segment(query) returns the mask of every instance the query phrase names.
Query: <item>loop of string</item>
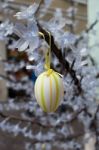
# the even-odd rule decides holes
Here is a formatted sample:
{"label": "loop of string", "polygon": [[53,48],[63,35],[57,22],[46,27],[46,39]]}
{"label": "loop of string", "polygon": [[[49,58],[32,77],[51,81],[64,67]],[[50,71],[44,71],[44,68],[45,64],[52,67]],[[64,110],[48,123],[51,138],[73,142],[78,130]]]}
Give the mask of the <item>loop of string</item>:
{"label": "loop of string", "polygon": [[[48,50],[45,55],[45,65],[44,66],[47,71],[46,75],[47,73],[48,77],[53,71],[50,67],[51,61],[51,36],[50,32],[46,31],[48,33],[49,37],[49,46]],[[39,32],[39,35],[43,37],[44,41],[45,39],[45,35],[41,32]],[[62,79],[63,76],[57,72],[56,72]]]}

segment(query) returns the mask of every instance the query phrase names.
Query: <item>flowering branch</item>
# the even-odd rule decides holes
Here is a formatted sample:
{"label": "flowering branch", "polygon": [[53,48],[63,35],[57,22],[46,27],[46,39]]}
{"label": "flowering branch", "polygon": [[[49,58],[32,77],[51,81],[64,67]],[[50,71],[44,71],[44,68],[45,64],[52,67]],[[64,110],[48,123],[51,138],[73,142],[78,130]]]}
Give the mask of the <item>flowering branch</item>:
{"label": "flowering branch", "polygon": [[[77,94],[82,94],[83,90],[82,90],[80,81],[79,80],[76,75],[76,71],[71,67],[69,63],[64,57],[62,54],[61,50],[57,47],[54,41],[54,39],[52,35],[51,36],[51,41],[52,45],[51,43],[51,49],[58,59],[61,64],[62,64],[64,69],[65,69],[66,72],[70,74],[74,81],[74,84],[77,86],[78,92]],[[45,29],[42,28],[38,22],[37,26],[38,25],[40,32],[41,32],[45,35],[45,39],[48,44],[49,42],[49,36]]]}
{"label": "flowering branch", "polygon": [[61,123],[57,125],[45,124],[45,125],[38,120],[38,117],[37,120],[34,116],[34,118],[31,119],[33,120],[27,119],[26,119],[19,117],[5,114],[2,112],[0,112],[0,116],[4,118],[7,118],[19,121],[26,122],[30,122],[32,124],[36,124],[41,127],[44,128],[56,128],[54,127],[58,128],[62,128],[61,127],[65,125],[63,124],[66,124],[70,123],[76,119],[79,114],[85,110],[85,108],[82,108],[72,114],[69,118],[69,119],[66,120],[65,123],[62,123],[61,125]]}

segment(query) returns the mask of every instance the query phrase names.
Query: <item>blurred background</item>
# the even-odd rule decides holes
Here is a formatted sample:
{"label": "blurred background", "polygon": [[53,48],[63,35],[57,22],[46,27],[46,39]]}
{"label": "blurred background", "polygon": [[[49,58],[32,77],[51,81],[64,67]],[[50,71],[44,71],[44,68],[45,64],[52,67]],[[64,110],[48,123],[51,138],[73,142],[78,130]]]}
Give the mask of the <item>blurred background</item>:
{"label": "blurred background", "polygon": [[[42,114],[41,109],[38,109],[38,104],[33,102],[34,96],[33,92],[35,81],[39,73],[40,69],[37,70],[29,69],[31,65],[35,64],[35,59],[38,58],[37,53],[33,59],[31,55],[30,56],[24,51],[18,51],[17,47],[15,49],[11,47],[13,40],[19,38],[14,34],[8,35],[7,39],[4,40],[2,35],[4,34],[2,28],[2,23],[5,22],[3,27],[5,28],[10,19],[14,24],[18,22],[20,23],[24,23],[24,20],[17,20],[14,15],[30,5],[34,3],[34,0],[0,0],[0,21],[1,25],[0,30],[0,150],[7,150],[8,148],[12,150],[72,150],[96,150],[91,144],[90,148],[89,145],[87,146],[88,141],[82,144],[82,137],[78,138],[74,137],[74,141],[68,138],[67,144],[71,146],[71,148],[62,145],[61,142],[62,138],[58,143],[63,146],[61,147],[57,144],[48,144],[51,142],[44,143],[46,142],[39,142],[33,141],[33,137],[37,137],[38,141],[42,139],[42,135],[44,132],[46,140],[46,136],[49,137],[49,140],[54,137],[53,132],[57,129],[55,128],[50,129],[50,133],[48,132],[49,128],[44,128],[39,125],[39,121],[49,123],[49,118],[53,122],[56,116],[57,119],[57,115],[53,118],[52,119],[53,113],[51,117],[43,113],[44,117],[40,118],[40,114]],[[90,50],[89,53],[92,61],[95,65],[99,66],[99,23],[96,24],[89,34],[87,29],[91,28],[94,22],[99,19],[99,1],[97,0],[91,1],[93,0],[52,0],[50,5],[46,10],[43,3],[39,11],[40,17],[41,22],[46,22],[53,18],[55,11],[57,15],[61,9],[62,15],[66,20],[66,25],[64,28],[64,32],[67,31],[79,37],[79,35],[83,35],[89,37],[83,41],[83,46],[87,41],[87,46]],[[82,123],[78,119],[67,126],[67,131],[63,130],[60,132],[57,131],[57,136],[62,132],[66,133],[70,132],[80,134],[82,131],[84,134],[84,128]],[[60,117],[62,115],[62,111],[66,111],[64,106],[59,108],[58,112]],[[66,114],[73,112],[74,111],[70,108]],[[94,143],[95,139],[93,135],[91,143]],[[10,33],[11,27],[11,23],[8,29]],[[37,66],[42,69],[42,63],[41,66]],[[92,135],[88,135],[88,139]],[[31,130],[34,134],[32,136]],[[42,48],[40,52],[42,54]],[[27,120],[33,120],[29,122]],[[48,119],[45,120],[46,116]],[[68,143],[71,140],[71,143]],[[80,129],[80,131],[77,130]]]}

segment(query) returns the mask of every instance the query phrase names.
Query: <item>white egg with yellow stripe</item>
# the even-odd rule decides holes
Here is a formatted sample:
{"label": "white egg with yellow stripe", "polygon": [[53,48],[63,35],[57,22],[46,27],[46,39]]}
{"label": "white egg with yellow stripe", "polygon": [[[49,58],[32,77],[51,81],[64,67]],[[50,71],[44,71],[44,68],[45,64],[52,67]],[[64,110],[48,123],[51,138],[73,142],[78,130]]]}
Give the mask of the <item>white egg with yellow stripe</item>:
{"label": "white egg with yellow stripe", "polygon": [[59,105],[60,105],[61,101],[63,98],[64,93],[63,82],[62,77],[56,72],[51,69],[47,70],[49,71],[46,71],[39,75],[36,81],[34,89],[35,91],[35,96],[38,103],[45,112],[55,112]]}

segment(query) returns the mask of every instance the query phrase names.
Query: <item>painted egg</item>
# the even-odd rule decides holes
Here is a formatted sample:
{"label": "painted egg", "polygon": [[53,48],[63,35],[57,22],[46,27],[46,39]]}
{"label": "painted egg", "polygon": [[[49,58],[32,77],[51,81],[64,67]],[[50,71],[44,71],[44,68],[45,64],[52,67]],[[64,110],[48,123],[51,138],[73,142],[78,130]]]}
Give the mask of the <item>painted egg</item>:
{"label": "painted egg", "polygon": [[38,103],[43,110],[43,111],[48,112],[55,112],[58,107],[60,104],[63,98],[64,92],[63,80],[61,76],[56,72],[51,69],[48,69],[50,70],[44,72],[39,75],[36,81],[34,89],[36,99]]}

